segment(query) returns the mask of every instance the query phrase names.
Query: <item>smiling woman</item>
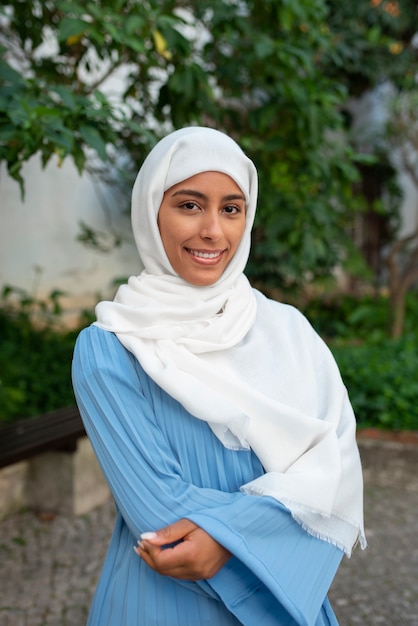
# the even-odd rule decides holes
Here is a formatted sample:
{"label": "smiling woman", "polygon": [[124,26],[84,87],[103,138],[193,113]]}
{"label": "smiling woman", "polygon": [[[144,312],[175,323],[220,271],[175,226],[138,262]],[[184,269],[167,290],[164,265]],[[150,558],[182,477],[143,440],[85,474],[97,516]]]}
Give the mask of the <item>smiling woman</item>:
{"label": "smiling woman", "polygon": [[234,255],[242,238],[246,223],[245,196],[235,182],[228,175],[218,172],[204,172],[191,177],[165,191],[158,215],[158,225],[162,242],[170,264],[179,276],[193,285],[200,286],[211,285],[217,281]]}
{"label": "smiling woman", "polygon": [[96,306],[97,321],[79,335],[73,361],[74,389],[84,424],[117,504],[117,522],[89,616],[88,626],[259,626],[335,626],[337,622],[326,596],[344,552],[349,555],[358,541],[365,547],[362,513],[362,474],[355,438],[355,419],[333,356],[303,316],[292,307],[269,300],[251,286],[243,272],[248,258],[257,198],[257,173],[254,165],[231,138],[214,129],[195,127],[175,131],[157,144],[140,169],[132,194],[132,227],[144,271],[120,287],[113,302],[101,302]]}

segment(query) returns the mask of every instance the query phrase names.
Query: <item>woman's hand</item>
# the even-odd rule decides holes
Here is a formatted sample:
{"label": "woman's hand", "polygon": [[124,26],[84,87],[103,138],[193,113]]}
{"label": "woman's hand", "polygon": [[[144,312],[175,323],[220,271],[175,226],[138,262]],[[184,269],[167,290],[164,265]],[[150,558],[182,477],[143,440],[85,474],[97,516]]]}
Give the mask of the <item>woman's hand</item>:
{"label": "woman's hand", "polygon": [[[193,580],[208,579],[214,576],[228,560],[231,556],[229,552],[202,529],[187,519],[182,519],[161,529],[155,533],[146,533],[134,549],[137,554],[153,569],[162,575],[183,579]],[[172,547],[163,548],[169,544],[176,544]]]}

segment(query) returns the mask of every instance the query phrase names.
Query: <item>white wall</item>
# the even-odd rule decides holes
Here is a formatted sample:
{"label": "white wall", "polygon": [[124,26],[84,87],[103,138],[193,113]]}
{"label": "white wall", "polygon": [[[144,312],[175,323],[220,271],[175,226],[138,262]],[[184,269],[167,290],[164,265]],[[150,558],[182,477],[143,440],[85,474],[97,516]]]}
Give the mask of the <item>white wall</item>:
{"label": "white wall", "polygon": [[[60,168],[56,162],[52,162],[42,171],[38,157],[34,157],[22,168],[26,189],[25,202],[21,201],[19,186],[8,174],[4,166],[0,170],[0,288],[7,284],[24,289],[32,295],[43,298],[53,289],[58,288],[70,294],[62,302],[66,309],[68,320],[74,320],[74,312],[83,307],[91,308],[99,297],[113,297],[115,289],[111,284],[113,278],[140,273],[140,263],[130,232],[129,216],[123,214],[119,205],[127,202],[102,186],[98,195],[96,185],[84,174],[81,178],[69,158]],[[90,249],[77,240],[80,220],[102,231],[106,231],[106,219],[101,206],[102,193],[110,210],[113,227],[124,234],[129,241],[110,253],[104,253]],[[38,293],[32,293],[39,279]]]}

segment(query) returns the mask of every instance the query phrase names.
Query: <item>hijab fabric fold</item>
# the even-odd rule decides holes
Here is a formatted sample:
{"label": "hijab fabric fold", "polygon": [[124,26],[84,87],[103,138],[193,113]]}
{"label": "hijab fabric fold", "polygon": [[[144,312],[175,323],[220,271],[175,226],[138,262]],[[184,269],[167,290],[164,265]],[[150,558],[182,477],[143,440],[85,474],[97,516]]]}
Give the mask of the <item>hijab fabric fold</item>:
{"label": "hijab fabric fold", "polygon": [[[267,473],[241,489],[248,494],[273,496],[288,506],[296,520],[310,532],[341,547],[349,555],[358,539],[365,546],[362,516],[362,483],[361,468],[354,436],[355,421],[335,364],[326,351],[319,350],[324,371],[336,383],[328,398],[320,398],[315,367],[311,356],[318,348],[318,339],[301,315],[289,307],[273,303],[254,290],[243,273],[249,255],[251,232],[257,203],[257,173],[254,165],[231,138],[215,129],[192,127],[173,132],[158,143],[145,160],[138,174],[132,193],[132,228],[144,270],[120,287],[113,302],[101,302],[96,306],[97,325],[116,334],[123,345],[132,352],[148,375],[196,418],[205,420],[225,447],[239,450],[253,448]],[[238,249],[219,280],[213,285],[201,287],[191,285],[175,273],[167,257],[159,234],[157,218],[164,192],[179,182],[205,171],[217,171],[228,175],[237,183],[246,198],[246,228]],[[302,382],[306,388],[301,401],[294,386]],[[300,366],[294,366],[295,355],[300,357]]]}

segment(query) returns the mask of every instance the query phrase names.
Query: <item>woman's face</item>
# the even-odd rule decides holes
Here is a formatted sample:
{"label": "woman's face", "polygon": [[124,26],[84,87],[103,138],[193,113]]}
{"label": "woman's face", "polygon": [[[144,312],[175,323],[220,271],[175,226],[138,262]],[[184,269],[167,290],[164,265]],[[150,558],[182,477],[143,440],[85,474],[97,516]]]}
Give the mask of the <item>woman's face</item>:
{"label": "woman's face", "polygon": [[195,175],[171,187],[165,193],[158,213],[158,225],[163,245],[171,265],[178,275],[191,284],[198,286],[209,286],[217,281],[234,255],[244,233],[246,220],[246,207],[244,194],[235,182],[226,174],[210,171]]}

